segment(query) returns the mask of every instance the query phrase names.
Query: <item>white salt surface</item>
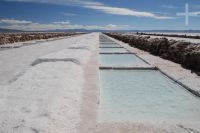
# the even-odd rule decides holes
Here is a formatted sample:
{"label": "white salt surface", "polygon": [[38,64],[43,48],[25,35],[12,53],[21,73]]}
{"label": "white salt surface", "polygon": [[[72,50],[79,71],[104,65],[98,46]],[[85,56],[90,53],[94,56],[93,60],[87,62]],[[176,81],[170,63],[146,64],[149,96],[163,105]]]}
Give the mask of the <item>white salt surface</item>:
{"label": "white salt surface", "polygon": [[12,84],[8,86],[4,86],[4,89],[1,89],[0,94],[0,132],[3,133],[31,133],[36,132],[49,133],[53,133],[57,132],[62,133],[70,132],[71,133],[76,132],[76,126],[80,120],[79,111],[80,113],[81,95],[81,91],[83,83],[83,71],[80,66],[70,62],[68,63],[62,62],[57,63],[43,63],[31,68],[21,77],[17,81]]}
{"label": "white salt surface", "polygon": [[56,59],[54,60],[60,59],[64,59],[64,61],[69,61],[73,60],[79,64],[79,63],[81,64],[85,64],[88,59],[90,56],[91,52],[87,49],[66,49],[62,50],[58,52],[52,53],[45,56],[40,57],[39,59],[43,60],[44,58],[44,60],[47,59]]}
{"label": "white salt surface", "polygon": [[[78,125],[80,121],[80,112],[82,101],[82,92],[84,81],[84,75],[83,65],[87,63],[94,45],[96,45],[98,38],[98,34],[88,34],[82,36],[45,43],[38,45],[38,44],[5,51],[0,51],[0,80],[1,78],[0,87],[0,133],[76,133],[78,129]],[[39,59],[44,59],[45,57],[46,61],[42,61],[32,66],[30,64]],[[10,80],[19,73],[23,73],[11,82],[4,83]],[[81,64],[68,60],[64,60],[69,58],[76,60]],[[85,49],[78,49],[83,48]]]}
{"label": "white salt surface", "polygon": [[9,44],[0,45],[0,48],[18,48],[23,46],[23,43],[21,42],[17,42],[19,43]]}
{"label": "white salt surface", "polygon": [[91,49],[92,51],[93,47],[92,44],[95,42],[93,38],[97,38],[97,34],[90,34],[88,35],[84,35],[60,40],[42,43],[32,45],[15,49],[6,50],[4,51],[0,51],[0,85],[5,85],[10,83],[16,80],[18,76],[22,75],[30,66],[34,61],[40,57],[47,55],[51,53],[59,52],[60,50],[67,49],[70,47],[81,47],[85,46],[89,47],[89,51]]}

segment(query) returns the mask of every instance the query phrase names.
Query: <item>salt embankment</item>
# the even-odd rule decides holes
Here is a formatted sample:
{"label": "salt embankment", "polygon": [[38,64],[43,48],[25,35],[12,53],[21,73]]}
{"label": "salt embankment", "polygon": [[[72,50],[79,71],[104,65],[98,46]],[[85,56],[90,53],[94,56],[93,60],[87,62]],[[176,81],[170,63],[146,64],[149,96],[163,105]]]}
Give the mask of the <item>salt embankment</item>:
{"label": "salt embankment", "polygon": [[28,33],[24,32],[25,33],[21,32],[23,33],[0,33],[0,46],[2,45],[15,43],[18,42],[22,42],[34,40],[38,40],[47,39],[56,38],[70,36],[82,34],[82,33],[75,32],[69,33],[49,33],[45,32],[41,33],[33,32],[34,33],[26,32]]}
{"label": "salt embankment", "polygon": [[169,40],[166,38],[152,38],[149,36],[128,35],[117,33],[110,33],[106,34],[108,35],[124,42],[129,44],[131,46],[138,48],[142,50],[147,51],[154,55],[159,56],[165,59],[167,59],[180,64],[184,67],[193,71],[200,75],[200,45],[198,45],[194,43],[181,41],[173,40]]}

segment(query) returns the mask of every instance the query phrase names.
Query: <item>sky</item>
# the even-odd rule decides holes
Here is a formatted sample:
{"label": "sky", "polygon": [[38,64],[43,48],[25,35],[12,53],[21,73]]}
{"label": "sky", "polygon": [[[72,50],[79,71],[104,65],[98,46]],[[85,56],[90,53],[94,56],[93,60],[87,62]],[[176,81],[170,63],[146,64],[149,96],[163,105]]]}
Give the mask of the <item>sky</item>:
{"label": "sky", "polygon": [[[99,30],[200,30],[200,0],[0,0],[0,28],[4,28],[22,30],[31,31],[63,29],[76,29]],[[190,13],[188,26],[185,23],[185,16],[176,15],[179,13],[185,13],[185,6],[186,2],[189,6],[189,13]]]}

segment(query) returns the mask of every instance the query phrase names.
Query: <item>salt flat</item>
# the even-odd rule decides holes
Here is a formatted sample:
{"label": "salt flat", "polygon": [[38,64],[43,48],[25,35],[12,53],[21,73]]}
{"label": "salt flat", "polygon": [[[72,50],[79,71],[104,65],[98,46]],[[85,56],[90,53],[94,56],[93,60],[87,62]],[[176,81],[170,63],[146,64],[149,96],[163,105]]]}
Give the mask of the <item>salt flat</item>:
{"label": "salt flat", "polygon": [[[185,121],[178,123],[170,123],[166,121],[159,123],[154,121],[147,123],[142,120],[137,120],[122,122],[113,122],[109,123],[103,122],[98,122],[99,94],[99,48],[99,33],[93,33],[75,37],[48,42],[2,51],[0,51],[0,129],[0,133],[94,133],[130,133],[134,132],[139,133],[145,133],[149,132],[160,133],[167,133],[171,132],[178,133],[199,133],[199,122],[195,123],[192,123]],[[125,47],[130,51],[135,53],[154,66],[158,66],[162,70],[163,70],[171,76],[177,79],[185,75],[190,77],[179,80],[195,88],[200,84],[195,81],[200,81],[198,77],[176,64],[151,55],[146,52],[133,48],[122,42],[112,39],[114,41]],[[169,66],[173,64],[173,69]]]}

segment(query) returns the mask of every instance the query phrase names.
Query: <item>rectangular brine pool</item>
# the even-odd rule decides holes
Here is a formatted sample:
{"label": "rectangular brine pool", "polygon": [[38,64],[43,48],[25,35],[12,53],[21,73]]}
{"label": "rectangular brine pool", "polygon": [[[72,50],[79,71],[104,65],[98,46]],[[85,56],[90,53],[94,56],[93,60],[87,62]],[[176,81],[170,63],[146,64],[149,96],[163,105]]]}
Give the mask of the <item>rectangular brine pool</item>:
{"label": "rectangular brine pool", "polygon": [[108,44],[105,45],[103,44],[98,46],[101,48],[124,48],[120,45],[115,44],[113,45],[106,45]]}
{"label": "rectangular brine pool", "polygon": [[133,121],[148,121],[152,122],[156,121],[189,122],[200,122],[200,99],[194,96],[178,84],[174,82],[158,71],[154,70],[100,70],[100,101],[98,117],[98,121],[103,122],[110,122]]}
{"label": "rectangular brine pool", "polygon": [[146,63],[135,55],[133,54],[100,54],[100,64],[103,66],[140,66],[149,65]]}
{"label": "rectangular brine pool", "polygon": [[108,39],[101,39],[98,41],[103,42],[112,42],[112,40]]}
{"label": "rectangular brine pool", "polygon": [[100,44],[116,44],[116,42],[110,41],[106,41],[104,42],[100,42]]}
{"label": "rectangular brine pool", "polygon": [[129,52],[125,49],[123,48],[100,48],[100,53],[126,53]]}

